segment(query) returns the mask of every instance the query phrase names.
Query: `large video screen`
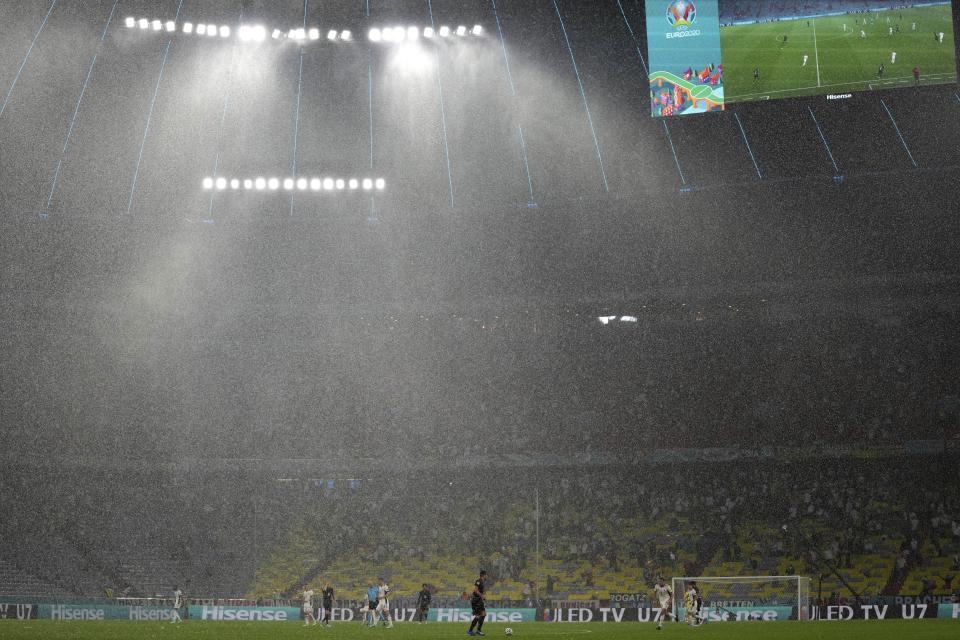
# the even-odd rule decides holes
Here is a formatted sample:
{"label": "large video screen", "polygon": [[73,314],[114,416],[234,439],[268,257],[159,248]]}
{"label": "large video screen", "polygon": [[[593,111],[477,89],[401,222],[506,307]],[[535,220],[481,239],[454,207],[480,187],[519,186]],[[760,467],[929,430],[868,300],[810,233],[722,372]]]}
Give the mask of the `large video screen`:
{"label": "large video screen", "polygon": [[726,105],[753,101],[957,82],[957,65],[951,2],[911,2],[900,0],[646,0],[652,112],[654,116],[686,115],[726,109]]}

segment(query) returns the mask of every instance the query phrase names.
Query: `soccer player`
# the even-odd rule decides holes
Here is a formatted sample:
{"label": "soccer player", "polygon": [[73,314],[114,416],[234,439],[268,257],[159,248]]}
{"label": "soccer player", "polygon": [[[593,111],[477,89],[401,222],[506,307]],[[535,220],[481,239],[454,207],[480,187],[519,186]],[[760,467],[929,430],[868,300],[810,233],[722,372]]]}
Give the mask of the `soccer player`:
{"label": "soccer player", "polygon": [[368,626],[372,628],[376,626],[376,609],[377,611],[379,589],[372,579],[368,583],[367,595],[368,601],[367,606],[368,610],[367,614],[368,618]]}
{"label": "soccer player", "polygon": [[919,67],[915,66],[912,71],[913,75],[915,79],[915,84],[919,84],[921,72]]}
{"label": "soccer player", "polygon": [[889,35],[892,36],[894,32],[893,27],[889,27]]}
{"label": "soccer player", "polygon": [[173,592],[173,604],[171,614],[171,623],[174,624],[178,622],[182,623],[183,621],[180,615],[179,611],[184,605],[185,600],[183,592],[175,584]]}
{"label": "soccer player", "polygon": [[944,32],[939,32],[938,35],[938,42],[942,44],[944,39]]}
{"label": "soccer player", "polygon": [[688,589],[684,595],[684,600],[687,614],[686,619],[687,624],[691,626],[699,626],[703,621],[700,615],[702,600],[695,582],[691,581],[688,585]]}
{"label": "soccer player", "polygon": [[891,64],[895,64],[897,54],[896,51],[893,51],[891,55]]}
{"label": "soccer player", "polygon": [[329,582],[326,582],[322,591],[321,592],[322,597],[323,619],[323,626],[330,627],[331,612],[335,602],[333,589]]}
{"label": "soccer player", "polygon": [[425,582],[422,589],[417,596],[417,618],[416,622],[421,623],[426,622],[429,608],[432,598],[432,594],[428,586]]}
{"label": "soccer player", "polygon": [[663,618],[667,618],[674,619],[674,615],[671,611],[672,589],[667,585],[662,577],[658,577],[657,581],[654,588],[655,594],[655,600],[659,605],[659,611],[656,617],[658,623],[656,628],[659,630],[662,629]]}
{"label": "soccer player", "polygon": [[912,31],[916,31],[916,22],[913,22],[912,25]]}
{"label": "soccer player", "polygon": [[392,628],[393,624],[392,617],[389,608],[389,604],[388,597],[391,590],[383,578],[380,578],[377,596],[376,612],[387,628]]}
{"label": "soccer player", "polygon": [[486,571],[480,571],[479,577],[475,582],[470,602],[473,616],[467,635],[472,635],[484,636],[482,629],[486,614],[485,609],[485,584],[487,577]]}
{"label": "soccer player", "polygon": [[803,60],[802,67],[808,66],[807,65],[808,59],[808,55],[806,54],[803,55]]}
{"label": "soccer player", "polygon": [[866,37],[865,31],[861,29],[860,33],[860,37],[861,39],[865,39]]}
{"label": "soccer player", "polygon": [[760,72],[759,67],[755,67],[753,71],[753,77],[754,81],[759,81],[760,77]]}
{"label": "soccer player", "polygon": [[309,626],[311,620],[314,624],[318,624],[313,611],[313,599],[314,591],[311,589],[306,589],[302,595],[302,611],[305,622],[305,626]]}
{"label": "soccer player", "polygon": [[878,69],[878,70],[877,74],[879,78],[882,78],[884,74],[885,70],[885,66],[881,63]]}

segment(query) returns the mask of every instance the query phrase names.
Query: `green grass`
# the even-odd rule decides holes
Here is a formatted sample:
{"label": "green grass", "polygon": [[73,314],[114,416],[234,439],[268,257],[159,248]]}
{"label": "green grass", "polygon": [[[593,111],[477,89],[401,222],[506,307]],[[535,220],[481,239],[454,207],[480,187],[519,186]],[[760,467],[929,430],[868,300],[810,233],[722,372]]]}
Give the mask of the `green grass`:
{"label": "green grass", "polygon": [[[921,69],[921,84],[956,83],[956,61],[951,6],[939,6],[820,18],[802,19],[779,22],[721,27],[721,43],[723,54],[725,97],[726,103],[868,90],[914,85],[912,70],[916,65]],[[934,32],[945,32],[943,44],[934,42]],[[881,62],[886,67],[883,79],[876,77]],[[889,36],[888,26],[901,27],[901,32]],[[752,74],[755,67],[760,68],[760,79],[755,81]],[[864,17],[876,18],[866,26],[861,25]],[[807,67],[802,66],[804,53],[809,56]],[[891,54],[897,52],[896,64],[891,64]],[[862,28],[868,37],[861,39],[859,33]],[[918,23],[916,31],[911,30],[912,22]]]}
{"label": "green grass", "polygon": [[[314,627],[306,628],[298,623],[187,622],[181,625],[165,623],[117,621],[102,622],[0,621],[0,638],[7,640],[33,639],[56,640],[122,640],[157,639],[236,640],[249,639],[276,640],[314,638],[335,638],[339,640],[423,640],[465,638],[466,624],[432,624],[422,625],[398,623],[394,629],[368,629],[357,623],[339,623],[328,629]],[[922,621],[897,621],[741,623],[714,623],[693,629],[681,624],[669,624],[659,633],[652,624],[641,623],[607,624],[565,624],[525,623],[513,625],[516,640],[634,640],[638,638],[692,638],[716,640],[788,640],[799,639],[832,640],[936,640],[960,637],[960,622],[952,620],[926,620]],[[484,629],[488,638],[504,638],[504,624],[487,624]]]}

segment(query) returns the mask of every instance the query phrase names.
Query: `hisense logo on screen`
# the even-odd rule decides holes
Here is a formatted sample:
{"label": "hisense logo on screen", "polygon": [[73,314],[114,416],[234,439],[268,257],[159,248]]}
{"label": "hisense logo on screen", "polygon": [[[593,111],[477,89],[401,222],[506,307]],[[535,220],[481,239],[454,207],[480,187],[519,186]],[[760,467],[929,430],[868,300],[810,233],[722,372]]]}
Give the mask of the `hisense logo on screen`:
{"label": "hisense logo on screen", "polygon": [[689,27],[696,21],[696,8],[694,3],[689,0],[673,0],[668,7],[667,12],[667,20],[672,27],[677,28]]}

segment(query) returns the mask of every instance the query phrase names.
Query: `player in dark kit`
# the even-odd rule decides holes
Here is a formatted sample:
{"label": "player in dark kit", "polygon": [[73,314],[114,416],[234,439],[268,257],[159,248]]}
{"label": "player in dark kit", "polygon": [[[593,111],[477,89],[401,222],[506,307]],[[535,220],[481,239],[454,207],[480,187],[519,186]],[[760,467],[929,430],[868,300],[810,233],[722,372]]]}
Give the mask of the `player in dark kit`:
{"label": "player in dark kit", "polygon": [[331,585],[327,582],[321,592],[323,611],[323,618],[322,622],[324,626],[329,627],[330,625],[331,610],[335,601],[334,596],[334,591]]}
{"label": "player in dark kit", "polygon": [[425,582],[421,591],[417,595],[417,613],[416,622],[421,623],[426,622],[427,618],[427,615],[432,598],[432,594],[427,584]]}
{"label": "player in dark kit", "polygon": [[471,596],[471,605],[473,617],[467,635],[472,635],[484,636],[482,629],[486,613],[484,596],[485,590],[485,584],[487,577],[486,571],[481,571],[478,578],[474,584],[474,589]]}
{"label": "player in dark kit", "polygon": [[755,67],[753,71],[753,77],[754,81],[758,81],[760,77],[760,72],[759,67]]}

